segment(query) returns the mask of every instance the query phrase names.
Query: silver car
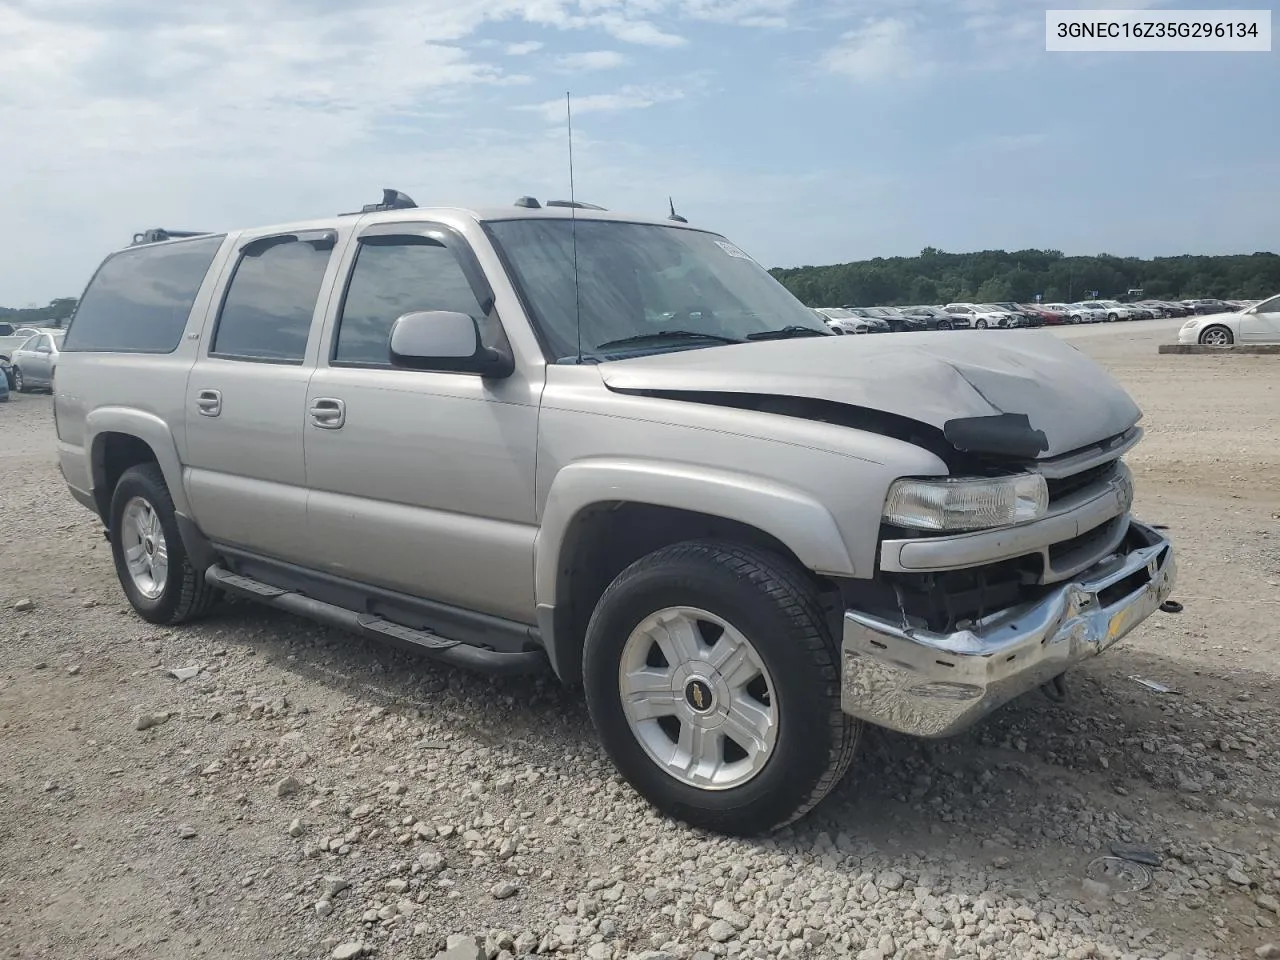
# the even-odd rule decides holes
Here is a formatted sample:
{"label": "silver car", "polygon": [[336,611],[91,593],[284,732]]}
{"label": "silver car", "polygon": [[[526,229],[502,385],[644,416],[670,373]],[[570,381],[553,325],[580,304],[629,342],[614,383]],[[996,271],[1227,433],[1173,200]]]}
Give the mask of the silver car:
{"label": "silver car", "polygon": [[52,389],[54,371],[59,356],[63,335],[62,331],[49,331],[32,336],[12,353],[11,368],[13,387],[17,392],[27,392],[34,388]]}

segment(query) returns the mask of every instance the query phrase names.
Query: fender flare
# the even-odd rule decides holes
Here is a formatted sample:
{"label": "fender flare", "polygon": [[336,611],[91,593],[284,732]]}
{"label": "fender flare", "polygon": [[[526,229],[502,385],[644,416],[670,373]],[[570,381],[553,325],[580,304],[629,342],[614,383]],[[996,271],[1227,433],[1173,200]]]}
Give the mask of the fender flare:
{"label": "fender flare", "polygon": [[85,433],[85,447],[89,454],[92,489],[96,499],[104,480],[104,449],[103,436],[108,433],[120,433],[135,437],[150,447],[161,470],[178,514],[187,517],[191,516],[190,507],[183,482],[181,462],[173,435],[167,423],[155,414],[132,408],[116,406],[105,406],[92,410],[86,418]]}
{"label": "fender flare", "polygon": [[787,546],[806,567],[818,573],[842,577],[855,577],[854,564],[834,517],[827,508],[807,493],[759,477],[679,463],[609,458],[580,461],[559,470],[549,490],[535,543],[535,598],[539,606],[555,606],[560,555],[567,535],[579,513],[596,503],[630,502],[690,511],[736,521],[761,530]]}

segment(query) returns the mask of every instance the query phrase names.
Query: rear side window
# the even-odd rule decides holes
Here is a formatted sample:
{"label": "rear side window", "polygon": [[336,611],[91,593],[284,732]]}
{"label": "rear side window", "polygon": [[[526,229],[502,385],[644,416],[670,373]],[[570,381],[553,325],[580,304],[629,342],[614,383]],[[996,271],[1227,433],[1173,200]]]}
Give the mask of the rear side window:
{"label": "rear side window", "polygon": [[437,240],[419,236],[379,236],[362,240],[343,302],[333,359],[336,364],[389,365],[389,339],[391,327],[399,316],[412,311],[449,311],[467,314],[479,321],[483,336],[488,320],[454,254]]}
{"label": "rear side window", "polygon": [[214,356],[235,359],[297,364],[303,361],[318,296],[336,236],[329,231],[319,235],[289,235],[264,238],[248,244],[242,254],[221,307],[210,352]]}
{"label": "rear side window", "polygon": [[123,250],[107,258],[94,276],[79,303],[62,344],[62,350],[137,353],[170,353],[178,346],[198,291],[222,242],[222,235]]}

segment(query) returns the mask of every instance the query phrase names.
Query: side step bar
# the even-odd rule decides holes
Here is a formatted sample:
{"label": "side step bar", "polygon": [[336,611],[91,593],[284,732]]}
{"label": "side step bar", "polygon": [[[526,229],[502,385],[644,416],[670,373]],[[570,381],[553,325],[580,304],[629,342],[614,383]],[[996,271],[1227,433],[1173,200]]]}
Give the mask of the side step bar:
{"label": "side step bar", "polygon": [[210,584],[230,593],[370,638],[395,641],[426,653],[439,660],[464,669],[495,675],[520,675],[540,672],[548,662],[544,651],[497,652],[443,637],[426,630],[413,629],[372,614],[360,613],[283,589],[234,573],[216,564],[206,570],[205,577]]}

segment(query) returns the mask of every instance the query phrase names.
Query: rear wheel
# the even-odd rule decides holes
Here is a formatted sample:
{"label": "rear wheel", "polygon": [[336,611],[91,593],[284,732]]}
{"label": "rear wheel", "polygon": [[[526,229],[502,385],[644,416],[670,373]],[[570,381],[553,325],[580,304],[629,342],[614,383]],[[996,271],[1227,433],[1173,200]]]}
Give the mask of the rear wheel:
{"label": "rear wheel", "polygon": [[807,575],[780,557],[735,545],[698,541],[665,547],[632,564],[607,588],[589,623],[584,654],[584,678],[589,711],[607,753],[630,784],[661,812],[696,826],[729,834],[750,835],[781,827],[805,815],[839,782],[852,759],[861,726],[840,710],[839,655]]}
{"label": "rear wheel", "polygon": [[1211,325],[1201,332],[1199,339],[1200,345],[1225,346],[1233,344],[1234,336],[1230,329],[1221,325]]}
{"label": "rear wheel", "polygon": [[112,552],[118,577],[129,601],[139,615],[152,623],[177,624],[203,616],[216,601],[218,593],[191,564],[177,522],[172,499],[158,463],[143,463],[130,468],[123,473],[114,491],[109,514]]}

